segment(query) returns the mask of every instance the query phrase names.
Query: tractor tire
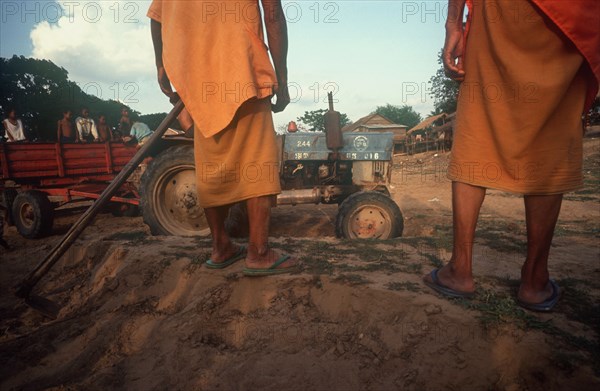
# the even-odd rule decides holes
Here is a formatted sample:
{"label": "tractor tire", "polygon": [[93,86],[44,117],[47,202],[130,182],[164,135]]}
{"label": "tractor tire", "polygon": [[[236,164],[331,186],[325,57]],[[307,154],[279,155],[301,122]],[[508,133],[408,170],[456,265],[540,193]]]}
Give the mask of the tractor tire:
{"label": "tractor tire", "polygon": [[169,148],[158,155],[150,162],[141,179],[140,191],[141,199],[140,205],[144,221],[149,227],[153,235],[194,236],[207,236],[210,231],[203,208],[199,205],[197,195],[193,145],[177,145]]}
{"label": "tractor tire", "polygon": [[2,194],[3,204],[6,209],[6,215],[7,221],[5,222],[9,225],[14,225],[14,221],[12,215],[12,206],[16,197],[17,197],[18,193],[15,189],[8,188],[3,190]]}
{"label": "tractor tire", "polygon": [[12,206],[12,215],[14,224],[21,235],[26,238],[33,239],[41,237],[50,233],[53,225],[54,215],[54,208],[46,195],[42,192],[29,190],[18,194],[15,199]]}
{"label": "tractor tire", "polygon": [[401,236],[404,228],[403,216],[397,204],[389,197],[381,193],[373,191],[362,191],[364,192],[355,193],[346,198],[340,205],[336,219],[336,235],[341,238],[356,239],[381,239],[383,240]]}

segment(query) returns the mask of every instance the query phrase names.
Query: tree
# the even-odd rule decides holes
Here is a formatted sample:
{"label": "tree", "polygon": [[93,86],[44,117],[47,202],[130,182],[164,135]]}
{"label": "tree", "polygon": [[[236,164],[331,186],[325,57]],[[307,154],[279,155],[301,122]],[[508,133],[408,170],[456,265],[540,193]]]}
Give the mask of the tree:
{"label": "tree", "polygon": [[[151,114],[139,115],[139,121],[144,123],[150,127],[150,129],[156,129],[165,118],[167,115],[167,113],[155,113]],[[179,123],[176,119],[170,126],[171,128],[176,129],[182,129]]]}
{"label": "tree", "polygon": [[[328,111],[324,109],[318,109],[320,110],[306,111],[302,117],[298,117],[297,121],[303,125],[310,131],[321,131],[321,132],[325,130],[324,119],[324,114]],[[345,113],[340,113],[341,121],[341,125],[342,127],[352,122]]]}
{"label": "tree", "polygon": [[421,115],[415,111],[410,105],[396,106],[388,103],[384,106],[378,106],[374,112],[374,113],[382,115],[396,124],[406,125],[408,129],[413,127],[422,121]]}
{"label": "tree", "polygon": [[[0,108],[4,117],[8,108],[14,107],[28,130],[29,138],[37,137],[42,140],[56,140],[56,121],[62,118],[62,112],[67,109],[72,110],[75,118],[79,113],[82,106],[89,107],[92,118],[97,118],[99,114],[105,114],[109,124],[116,125],[120,117],[122,103],[112,100],[103,100],[95,96],[86,94],[75,82],[69,80],[67,70],[54,64],[50,61],[28,58],[21,56],[14,56],[10,59],[0,58]],[[138,113],[131,109],[130,113]]]}
{"label": "tree", "polygon": [[457,107],[457,102],[459,87],[460,86],[459,82],[452,80],[445,75],[442,59],[442,50],[438,57],[438,63],[440,66],[436,72],[435,75],[430,78],[429,82],[431,86],[431,91],[430,96],[434,98],[434,110],[430,115],[436,115],[444,112],[448,114],[455,112]]}

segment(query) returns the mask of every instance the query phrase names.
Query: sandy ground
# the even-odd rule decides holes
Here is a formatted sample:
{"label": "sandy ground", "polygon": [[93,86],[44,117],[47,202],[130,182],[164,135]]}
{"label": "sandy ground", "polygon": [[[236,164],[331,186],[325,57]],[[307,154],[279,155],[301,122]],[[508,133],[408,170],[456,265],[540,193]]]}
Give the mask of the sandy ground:
{"label": "sandy ground", "polygon": [[151,237],[140,218],[129,219],[102,215],[35,290],[63,306],[59,319],[50,321],[14,298],[9,288],[27,273],[77,217],[66,213],[57,219],[54,236],[33,242],[20,238],[12,227],[5,236],[16,250],[0,254],[0,389],[104,390],[109,389],[144,390],[256,390],[391,390],[592,390],[600,388],[600,139],[585,140],[585,189],[566,196],[551,255],[551,272],[565,292],[554,314],[534,314],[521,310],[513,301],[525,247],[525,230],[522,198],[490,190],[483,207],[475,248],[475,265],[478,294],[473,301],[450,300],[437,296],[421,283],[422,275],[449,258],[451,228],[450,183],[443,177],[449,154],[423,154],[395,159],[394,196],[405,216],[404,238],[377,242],[335,240],[333,224],[336,206],[277,207],[273,212],[273,244],[301,259],[302,271],[292,275],[251,279],[241,275],[242,263],[222,271],[209,271],[201,265],[210,253],[209,240],[198,238]]}

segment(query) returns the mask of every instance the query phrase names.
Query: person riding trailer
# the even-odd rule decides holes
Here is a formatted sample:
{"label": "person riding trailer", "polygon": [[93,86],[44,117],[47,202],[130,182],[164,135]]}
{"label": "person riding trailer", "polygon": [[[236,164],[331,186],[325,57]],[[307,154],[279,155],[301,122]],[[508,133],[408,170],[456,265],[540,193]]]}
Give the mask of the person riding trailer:
{"label": "person riding trailer", "polygon": [[80,142],[97,142],[99,139],[95,121],[91,118],[89,118],[89,110],[86,106],[81,109],[81,116],[76,119],[75,122]]}
{"label": "person riding trailer", "polygon": [[13,108],[9,108],[7,111],[7,118],[1,122],[2,124],[4,132],[3,137],[6,138],[7,142],[11,142],[26,141],[27,139],[25,135],[24,127],[22,122],[17,116],[17,111]]}
{"label": "person riding trailer", "polygon": [[127,119],[127,123],[129,126],[129,134],[122,137],[122,141],[126,143],[131,143],[135,142],[138,146],[142,146],[152,134],[154,132],[144,123],[139,121],[137,115],[131,114]]}

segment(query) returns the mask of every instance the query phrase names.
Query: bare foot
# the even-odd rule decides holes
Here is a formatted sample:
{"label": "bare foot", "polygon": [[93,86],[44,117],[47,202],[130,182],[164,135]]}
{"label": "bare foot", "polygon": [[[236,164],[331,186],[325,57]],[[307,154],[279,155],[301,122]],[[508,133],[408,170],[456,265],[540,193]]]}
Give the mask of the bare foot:
{"label": "bare foot", "polygon": [[[451,263],[449,263],[444,266],[438,270],[438,279],[441,284],[446,287],[459,292],[471,293],[475,291],[474,281],[473,281],[472,277],[468,277],[468,278],[460,276],[456,272]],[[430,283],[434,283],[429,273],[423,277],[423,280]]]}
{"label": "bare foot", "polygon": [[533,304],[537,304],[542,303],[548,299],[553,295],[553,289],[549,280],[543,290],[539,291],[525,286],[521,284],[517,295],[519,300],[525,303]]}

